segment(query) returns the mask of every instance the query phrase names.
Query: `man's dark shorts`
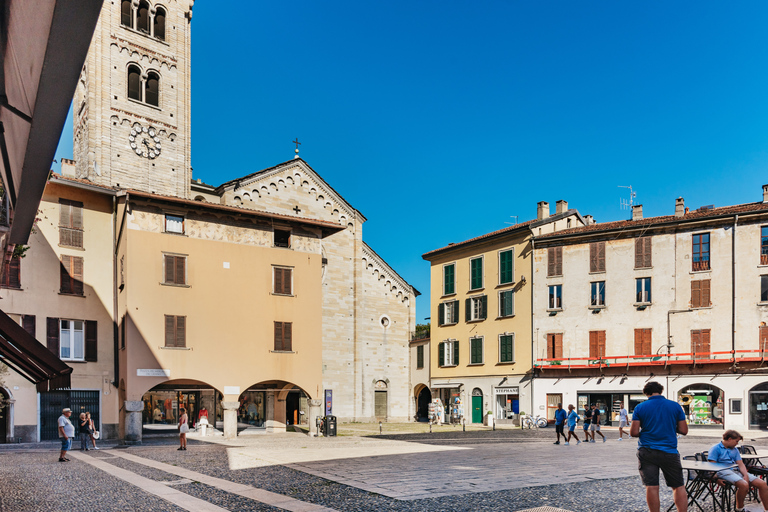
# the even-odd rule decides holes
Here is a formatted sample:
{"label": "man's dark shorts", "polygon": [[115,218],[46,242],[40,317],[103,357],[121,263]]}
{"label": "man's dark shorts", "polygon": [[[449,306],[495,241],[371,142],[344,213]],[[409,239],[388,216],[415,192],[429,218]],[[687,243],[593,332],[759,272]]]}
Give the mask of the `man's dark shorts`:
{"label": "man's dark shorts", "polygon": [[556,423],[555,428],[556,433],[563,434],[564,434],[564,424],[561,424],[557,425]]}
{"label": "man's dark shorts", "polygon": [[667,486],[673,488],[681,487],[685,485],[679,454],[666,452],[644,447],[642,447],[637,451],[638,467],[644,486],[659,486],[659,469],[663,473]]}

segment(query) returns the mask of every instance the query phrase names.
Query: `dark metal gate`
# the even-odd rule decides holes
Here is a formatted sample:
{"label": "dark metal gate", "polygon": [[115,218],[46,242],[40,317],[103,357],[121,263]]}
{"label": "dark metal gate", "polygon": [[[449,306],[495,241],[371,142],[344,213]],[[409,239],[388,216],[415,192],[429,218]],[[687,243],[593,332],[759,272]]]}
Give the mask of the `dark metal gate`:
{"label": "dark metal gate", "polygon": [[62,413],[62,409],[68,407],[73,410],[70,419],[77,433],[79,416],[81,412],[90,412],[96,429],[100,428],[99,391],[59,391],[55,392],[40,393],[40,420],[41,440],[58,440],[58,419]]}

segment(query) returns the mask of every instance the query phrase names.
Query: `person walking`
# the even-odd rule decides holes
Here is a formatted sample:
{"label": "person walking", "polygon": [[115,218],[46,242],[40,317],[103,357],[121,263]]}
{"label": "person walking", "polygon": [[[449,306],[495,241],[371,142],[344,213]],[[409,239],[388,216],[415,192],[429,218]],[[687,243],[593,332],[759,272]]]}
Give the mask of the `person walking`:
{"label": "person walking", "polygon": [[623,431],[628,425],[628,413],[624,406],[622,401],[620,405],[619,418],[619,441],[623,441],[623,435],[626,434],[629,436],[629,434]]}
{"label": "person walking", "polygon": [[555,417],[555,428],[557,439],[557,441],[553,444],[560,445],[560,436],[562,435],[565,442],[566,438],[564,432],[564,425],[567,415],[566,411],[562,408],[562,403],[558,403],[557,408],[554,415]]}
{"label": "person walking", "polygon": [[94,422],[91,417],[91,412],[85,412],[86,416],[89,426],[89,435],[93,449],[95,450],[99,450],[95,443],[96,437],[96,431],[95,427]]}
{"label": "person walking", "polygon": [[575,433],[576,424],[579,418],[578,413],[574,410],[574,406],[571,404],[569,404],[568,409],[567,421],[568,425],[568,435],[565,441],[564,445],[569,445],[569,442],[572,437],[576,439],[576,443],[577,445],[581,443],[578,437]]}
{"label": "person walking", "polygon": [[186,435],[189,431],[188,417],[185,409],[180,407],[179,412],[179,428],[180,446],[177,450],[187,450],[187,442]]}
{"label": "person walking", "polygon": [[768,505],[768,484],[763,480],[755,475],[749,473],[736,446],[743,438],[736,430],[728,430],[723,433],[722,441],[710,449],[708,455],[708,461],[713,462],[730,464],[736,467],[720,471],[716,474],[717,478],[730,482],[736,487],[736,499],[735,512],[744,512],[744,501],[750,487],[757,488],[764,511]]}
{"label": "person walking", "polygon": [[88,451],[87,442],[90,435],[89,423],[86,417],[86,413],[81,413],[78,420],[79,429],[78,427],[81,448],[79,449],[82,451]]}
{"label": "person walking", "polygon": [[646,500],[650,512],[660,512],[659,487],[659,469],[663,473],[666,484],[673,489],[673,499],[678,512],[687,512],[688,501],[680,458],[677,448],[678,441],[677,434],[687,435],[688,427],[683,409],[677,402],[667,399],[662,395],[664,388],[662,384],[652,381],[644,386],[643,393],[649,398],[634,408],[630,432],[630,436],[639,438],[637,455],[639,472],[643,483],[646,488]]}
{"label": "person walking", "polygon": [[590,429],[592,414],[591,410],[589,406],[585,404],[584,412],[583,425],[583,429],[585,437],[585,442],[590,443]]}
{"label": "person walking", "polygon": [[59,417],[57,422],[58,426],[58,434],[61,441],[61,446],[59,462],[67,462],[71,459],[66,458],[66,452],[71,449],[72,439],[75,434],[75,428],[69,419],[72,412],[70,408],[64,408],[62,411],[62,415]]}
{"label": "person walking", "polygon": [[595,433],[599,434],[602,438],[603,443],[607,441],[605,437],[600,430],[600,416],[601,412],[599,408],[594,404],[592,404],[592,419],[590,429],[592,439],[590,442],[595,443]]}

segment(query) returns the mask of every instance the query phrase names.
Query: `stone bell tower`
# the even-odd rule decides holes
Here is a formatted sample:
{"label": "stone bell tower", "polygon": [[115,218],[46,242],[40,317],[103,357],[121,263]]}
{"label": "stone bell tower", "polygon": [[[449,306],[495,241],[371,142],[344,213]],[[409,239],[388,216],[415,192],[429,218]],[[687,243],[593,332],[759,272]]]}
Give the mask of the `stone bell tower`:
{"label": "stone bell tower", "polygon": [[99,184],[187,198],[191,179],[191,77],[190,73],[192,0],[105,0],[73,101],[74,157],[76,164],[76,176]]}

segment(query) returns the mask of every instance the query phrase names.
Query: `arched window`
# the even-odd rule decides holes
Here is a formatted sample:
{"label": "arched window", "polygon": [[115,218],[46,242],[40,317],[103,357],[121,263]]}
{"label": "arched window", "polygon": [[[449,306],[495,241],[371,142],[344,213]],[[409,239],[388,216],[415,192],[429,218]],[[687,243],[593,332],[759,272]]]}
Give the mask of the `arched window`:
{"label": "arched window", "polygon": [[121,3],[121,24],[128,27],[132,27],[132,8],[130,0],[123,0]]}
{"label": "arched window", "polygon": [[137,29],[145,33],[149,34],[149,3],[144,1],[139,3],[137,22]]}
{"label": "arched window", "polygon": [[154,36],[161,40],[165,40],[165,33],[166,13],[163,8],[158,7],[155,14],[154,19]]}
{"label": "arched window", "polygon": [[128,97],[138,101],[142,101],[141,80],[141,70],[136,66],[132,65],[128,67]]}
{"label": "arched window", "polygon": [[159,106],[159,75],[153,72],[149,72],[146,84],[145,99],[145,103],[155,106]]}

